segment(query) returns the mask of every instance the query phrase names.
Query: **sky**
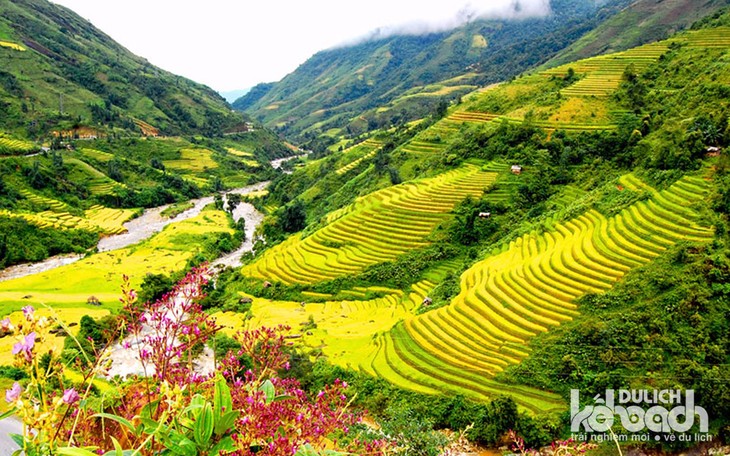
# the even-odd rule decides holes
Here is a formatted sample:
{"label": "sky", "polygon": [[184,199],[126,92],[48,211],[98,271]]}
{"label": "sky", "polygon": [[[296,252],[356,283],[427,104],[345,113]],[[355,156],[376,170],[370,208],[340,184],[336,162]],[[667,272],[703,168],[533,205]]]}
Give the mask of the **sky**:
{"label": "sky", "polygon": [[134,53],[147,59],[154,65],[209,86],[218,91],[227,91],[249,88],[260,82],[277,82],[318,51],[354,43],[378,29],[382,35],[396,32],[419,33],[444,30],[477,16],[514,16],[514,4],[519,3],[520,14],[527,15],[547,14],[548,0],[433,0],[372,0],[353,2],[336,0],[51,0],[71,9]]}

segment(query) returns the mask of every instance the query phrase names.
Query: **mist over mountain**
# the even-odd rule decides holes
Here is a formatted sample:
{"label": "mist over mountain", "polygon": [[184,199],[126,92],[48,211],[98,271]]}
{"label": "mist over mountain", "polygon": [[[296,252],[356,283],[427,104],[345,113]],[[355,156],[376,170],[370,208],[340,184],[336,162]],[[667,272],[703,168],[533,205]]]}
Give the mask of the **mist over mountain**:
{"label": "mist over mountain", "polygon": [[[287,135],[311,137],[333,128],[349,130],[352,134],[421,116],[435,108],[441,99],[452,100],[480,85],[505,80],[549,59],[559,51],[628,4],[630,0],[613,0],[603,3],[572,0],[553,0],[549,2],[514,2],[495,10],[466,9],[455,18],[425,26],[406,25],[393,30],[383,29],[373,32],[369,39],[354,45],[325,50],[316,54],[279,82],[256,86],[251,92],[233,103],[234,108],[248,112],[266,124]],[[407,91],[448,80],[460,75],[460,80],[447,82],[446,97],[423,97],[422,102],[396,106],[386,112],[381,109]],[[510,19],[486,19],[481,17],[489,14],[505,16]],[[446,30],[447,25],[462,23],[454,29]]]}
{"label": "mist over mountain", "polygon": [[377,40],[399,35],[423,35],[448,31],[480,19],[505,20],[516,20],[541,17],[551,14],[550,0],[511,0],[507,2],[482,2],[482,4],[465,3],[455,14],[442,16],[437,19],[414,19],[405,23],[381,26],[362,36],[345,42],[336,47],[352,46],[363,42]]}

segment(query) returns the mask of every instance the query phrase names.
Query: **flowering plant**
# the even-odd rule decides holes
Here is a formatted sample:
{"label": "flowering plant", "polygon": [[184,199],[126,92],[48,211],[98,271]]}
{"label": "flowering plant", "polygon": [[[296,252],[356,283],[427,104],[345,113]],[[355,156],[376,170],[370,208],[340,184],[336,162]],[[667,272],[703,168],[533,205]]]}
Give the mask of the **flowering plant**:
{"label": "flowering plant", "polygon": [[14,329],[19,340],[13,349],[17,365],[29,371],[30,379],[25,388],[16,383],[5,395],[24,424],[23,435],[15,438],[27,455],[61,454],[74,456],[171,454],[189,456],[204,454],[269,455],[311,455],[330,447],[324,454],[336,454],[337,448],[364,454],[380,454],[387,445],[382,441],[362,442],[346,437],[360,416],[348,410],[347,384],[338,380],[312,397],[307,396],[296,380],[279,378],[278,372],[289,368],[284,327],[241,331],[234,336],[242,348],[228,353],[209,373],[196,368],[193,355],[221,327],[199,307],[210,272],[204,267],[194,269],[169,293],[156,302],[139,305],[134,291],[125,277],[122,300],[124,310],[120,325],[124,337],[121,343],[127,350],[136,350],[141,369],[140,375],[131,377],[118,386],[119,398],[115,403],[92,406],[89,399],[93,378],[105,373],[110,366],[110,349],[101,350],[94,363],[80,363],[87,368],[80,385],[68,387],[64,382],[64,366],[56,353],[39,354],[37,348],[47,334],[50,321],[35,318],[32,307],[24,309],[25,323]]}

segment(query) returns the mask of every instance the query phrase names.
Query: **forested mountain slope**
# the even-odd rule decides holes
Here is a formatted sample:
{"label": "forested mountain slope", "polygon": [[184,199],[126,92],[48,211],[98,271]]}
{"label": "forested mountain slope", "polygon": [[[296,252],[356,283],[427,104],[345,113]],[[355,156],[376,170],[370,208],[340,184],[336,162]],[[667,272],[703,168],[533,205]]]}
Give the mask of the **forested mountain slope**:
{"label": "forested mountain slope", "polygon": [[[307,138],[337,127],[356,133],[381,126],[421,117],[435,107],[441,98],[454,99],[472,89],[475,84],[484,84],[505,80],[547,59],[624,6],[628,1],[614,0],[599,3],[569,0],[554,0],[550,2],[551,12],[546,17],[517,20],[476,20],[451,31],[421,35],[398,35],[371,39],[358,44],[319,52],[279,82],[257,86],[249,94],[234,102],[234,107],[249,113],[266,124],[292,136],[307,133]],[[412,100],[386,112],[374,108],[382,107],[417,87],[422,87],[417,102]]]}
{"label": "forested mountain slope", "polygon": [[0,6],[0,128],[17,132],[23,136],[36,137],[55,129],[69,130],[81,123],[93,126],[102,125],[130,130],[145,130],[146,134],[176,134],[192,132],[214,135],[243,122],[240,115],[232,115],[226,101],[210,88],[157,68],[143,58],[134,55],[85,20],[66,8],[43,0],[1,0]]}
{"label": "forested mountain slope", "polygon": [[[237,274],[230,274],[218,290],[252,298],[251,311],[255,323],[289,322],[302,348],[326,355],[329,361],[377,376],[403,388],[431,394],[458,394],[482,401],[506,394],[535,415],[564,410],[570,388],[579,387],[588,397],[610,387],[689,388],[713,414],[716,426],[725,426],[728,409],[727,366],[730,360],[726,286],[728,271],[728,186],[726,148],[730,142],[727,59],[730,48],[730,17],[727,13],[699,22],[691,31],[619,53],[595,57],[540,71],[468,95],[443,116],[380,132],[361,144],[307,162],[291,175],[276,180],[265,202],[274,215],[263,226],[268,239],[286,239],[259,254]],[[681,342],[686,338],[704,341],[696,347]]]}

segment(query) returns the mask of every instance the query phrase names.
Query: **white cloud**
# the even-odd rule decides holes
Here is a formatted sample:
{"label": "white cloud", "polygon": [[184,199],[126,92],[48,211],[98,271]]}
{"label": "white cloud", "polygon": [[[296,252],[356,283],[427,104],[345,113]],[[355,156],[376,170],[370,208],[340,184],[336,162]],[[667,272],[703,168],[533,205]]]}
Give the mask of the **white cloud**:
{"label": "white cloud", "polygon": [[[330,0],[275,0],[259,1],[209,0],[205,2],[186,0],[54,0],[78,13],[136,54],[165,69],[211,86],[218,90],[230,90],[249,87],[259,82],[279,80],[318,51],[362,38],[377,28],[386,33],[400,32],[420,33],[448,29],[476,16],[507,17],[548,13],[548,0],[472,0],[468,3],[451,3],[443,0],[373,0],[355,3]],[[519,2],[519,13],[514,11]]]}

